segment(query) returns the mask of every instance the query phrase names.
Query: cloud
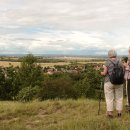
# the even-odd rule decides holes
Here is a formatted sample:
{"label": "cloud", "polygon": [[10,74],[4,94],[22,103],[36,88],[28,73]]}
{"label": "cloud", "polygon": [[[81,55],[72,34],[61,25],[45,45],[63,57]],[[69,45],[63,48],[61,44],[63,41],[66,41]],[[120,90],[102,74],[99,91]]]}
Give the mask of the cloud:
{"label": "cloud", "polygon": [[3,48],[3,52],[1,49],[1,53],[8,53],[6,52],[15,53],[19,53],[17,52],[24,53],[30,51],[34,53],[47,53],[59,51],[61,53],[66,53],[75,51],[75,52],[87,50],[94,50],[98,52],[104,53],[109,49],[113,47],[117,49],[121,54],[126,53],[128,47],[130,42],[130,16],[129,18],[130,12],[130,0],[99,0],[101,1],[93,0],[65,0],[67,1],[61,0],[36,0],[38,1],[32,0],[1,0],[0,5],[1,6],[0,13],[0,47]]}

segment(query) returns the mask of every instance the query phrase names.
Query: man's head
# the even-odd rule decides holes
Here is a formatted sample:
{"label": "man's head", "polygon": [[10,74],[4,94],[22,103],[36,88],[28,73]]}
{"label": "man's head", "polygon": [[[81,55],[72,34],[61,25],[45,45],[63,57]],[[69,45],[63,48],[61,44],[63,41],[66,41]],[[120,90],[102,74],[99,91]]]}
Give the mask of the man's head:
{"label": "man's head", "polygon": [[115,50],[113,49],[112,49],[108,51],[108,57],[111,58],[116,58],[117,56],[117,54]]}

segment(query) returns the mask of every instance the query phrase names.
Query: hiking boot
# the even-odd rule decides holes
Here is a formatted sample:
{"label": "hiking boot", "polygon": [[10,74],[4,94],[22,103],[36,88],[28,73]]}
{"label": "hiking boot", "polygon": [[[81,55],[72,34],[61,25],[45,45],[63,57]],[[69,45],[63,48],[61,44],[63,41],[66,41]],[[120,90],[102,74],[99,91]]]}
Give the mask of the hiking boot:
{"label": "hiking boot", "polygon": [[112,112],[109,112],[109,110],[106,114],[107,117],[109,118],[113,118],[113,116]]}
{"label": "hiking boot", "polygon": [[113,118],[113,115],[108,114],[107,117],[109,118]]}

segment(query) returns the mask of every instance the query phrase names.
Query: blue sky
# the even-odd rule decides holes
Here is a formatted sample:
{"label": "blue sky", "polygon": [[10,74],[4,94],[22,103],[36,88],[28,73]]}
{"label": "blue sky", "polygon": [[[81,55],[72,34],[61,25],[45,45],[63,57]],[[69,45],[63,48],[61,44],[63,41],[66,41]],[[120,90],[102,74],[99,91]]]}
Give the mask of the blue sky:
{"label": "blue sky", "polygon": [[0,0],[0,54],[23,54],[27,53],[42,54],[64,54],[92,55],[90,54],[99,55],[106,54],[109,49],[115,48],[118,54],[128,54],[128,48],[130,45],[130,0]]}

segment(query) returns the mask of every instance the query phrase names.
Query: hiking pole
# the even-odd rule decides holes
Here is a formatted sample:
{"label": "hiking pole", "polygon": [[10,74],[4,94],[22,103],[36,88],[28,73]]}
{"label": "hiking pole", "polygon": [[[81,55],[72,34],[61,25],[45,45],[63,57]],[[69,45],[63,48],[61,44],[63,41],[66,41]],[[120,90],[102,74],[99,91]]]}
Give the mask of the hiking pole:
{"label": "hiking pole", "polygon": [[103,85],[103,79],[101,79],[100,89],[99,93],[100,91],[99,98],[99,103],[98,112],[98,116],[100,114],[101,102],[102,91]]}
{"label": "hiking pole", "polygon": [[[128,79],[126,79],[126,85],[125,83],[126,89],[126,94],[127,102],[126,107],[129,106],[128,97],[128,89],[127,91],[128,85]],[[130,114],[130,110],[126,110],[127,113]]]}
{"label": "hiking pole", "polygon": [[126,92],[127,104],[128,106],[128,90],[127,92],[128,84],[128,80],[126,78]]}

